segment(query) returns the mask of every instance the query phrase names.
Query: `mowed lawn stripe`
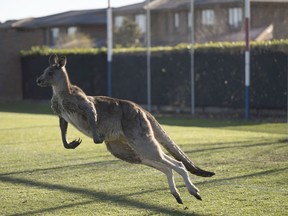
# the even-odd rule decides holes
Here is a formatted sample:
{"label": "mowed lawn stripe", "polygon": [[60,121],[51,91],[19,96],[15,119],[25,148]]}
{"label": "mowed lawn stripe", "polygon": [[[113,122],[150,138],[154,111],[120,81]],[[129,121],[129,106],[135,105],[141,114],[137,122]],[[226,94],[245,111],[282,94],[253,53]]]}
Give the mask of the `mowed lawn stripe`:
{"label": "mowed lawn stripe", "polygon": [[286,129],[287,125],[282,123],[253,122],[165,117],[158,118],[167,132],[195,163],[202,167],[216,172],[216,176],[212,178],[203,178],[191,175],[192,180],[200,190],[203,198],[202,202],[195,200],[187,191],[180,176],[175,173],[175,180],[184,201],[184,206],[177,204],[169,192],[166,177],[161,173],[151,168],[140,165],[133,165],[114,158],[106,149],[105,145],[95,145],[91,139],[87,138],[70,126],[68,130],[68,139],[72,140],[81,137],[84,142],[75,150],[67,150],[62,146],[58,121],[54,115],[0,112],[0,136],[1,142],[0,161],[0,192],[1,200],[0,205],[1,215],[242,215],[284,215],[288,210],[288,169],[288,150]]}

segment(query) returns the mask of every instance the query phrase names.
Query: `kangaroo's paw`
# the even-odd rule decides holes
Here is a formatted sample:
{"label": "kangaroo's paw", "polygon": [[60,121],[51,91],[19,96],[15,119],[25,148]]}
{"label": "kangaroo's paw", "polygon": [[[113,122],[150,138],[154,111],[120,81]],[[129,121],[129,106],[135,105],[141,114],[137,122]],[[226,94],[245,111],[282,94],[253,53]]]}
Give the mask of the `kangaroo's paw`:
{"label": "kangaroo's paw", "polygon": [[70,149],[74,149],[79,145],[81,144],[82,140],[79,138],[78,140],[74,140],[68,144],[64,146],[66,147],[64,148]]}
{"label": "kangaroo's paw", "polygon": [[100,134],[100,136],[97,136],[93,138],[94,143],[97,144],[103,143],[103,142],[105,139],[105,135],[104,134]]}

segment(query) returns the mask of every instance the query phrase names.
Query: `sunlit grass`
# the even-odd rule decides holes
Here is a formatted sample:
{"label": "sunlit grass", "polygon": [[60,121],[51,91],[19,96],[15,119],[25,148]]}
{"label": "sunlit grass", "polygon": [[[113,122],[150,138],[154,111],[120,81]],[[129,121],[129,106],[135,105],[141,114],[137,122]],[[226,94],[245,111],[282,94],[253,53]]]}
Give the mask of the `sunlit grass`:
{"label": "sunlit grass", "polygon": [[0,205],[1,215],[242,215],[285,215],[288,211],[288,164],[287,125],[283,123],[267,123],[218,120],[201,120],[177,118],[159,118],[168,134],[176,141],[187,154],[192,159],[202,168],[216,172],[216,176],[211,178],[203,178],[191,175],[192,180],[200,190],[203,200],[199,202],[188,193],[181,177],[175,174],[175,180],[184,201],[184,206],[177,204],[169,191],[166,177],[156,170],[145,166],[128,164],[113,157],[106,149],[105,145],[97,145],[70,126],[67,134],[69,139],[82,138],[83,142],[76,150],[65,150],[61,143],[57,117],[52,115],[4,112],[0,112],[0,138],[1,142],[0,161],[0,190],[1,200]]}

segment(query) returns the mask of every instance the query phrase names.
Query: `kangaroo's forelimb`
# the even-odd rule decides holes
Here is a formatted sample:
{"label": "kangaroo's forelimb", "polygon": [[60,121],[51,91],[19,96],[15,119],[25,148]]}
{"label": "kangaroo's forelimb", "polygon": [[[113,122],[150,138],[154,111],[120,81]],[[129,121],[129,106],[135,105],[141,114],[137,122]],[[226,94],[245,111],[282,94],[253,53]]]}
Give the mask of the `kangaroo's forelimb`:
{"label": "kangaroo's forelimb", "polygon": [[61,132],[62,140],[63,144],[66,149],[74,149],[79,145],[81,144],[82,140],[80,138],[77,140],[73,140],[73,141],[69,143],[67,141],[67,137],[66,139],[67,134],[68,122],[63,119],[64,118],[59,117],[59,121]]}
{"label": "kangaroo's forelimb", "polygon": [[96,133],[96,129],[97,115],[96,110],[93,103],[89,103],[89,105],[85,104],[86,105],[82,108],[85,110],[87,117],[87,119],[91,128],[92,132],[93,138],[94,143],[98,144],[103,142],[105,138],[105,136],[103,135],[98,135],[97,131]]}

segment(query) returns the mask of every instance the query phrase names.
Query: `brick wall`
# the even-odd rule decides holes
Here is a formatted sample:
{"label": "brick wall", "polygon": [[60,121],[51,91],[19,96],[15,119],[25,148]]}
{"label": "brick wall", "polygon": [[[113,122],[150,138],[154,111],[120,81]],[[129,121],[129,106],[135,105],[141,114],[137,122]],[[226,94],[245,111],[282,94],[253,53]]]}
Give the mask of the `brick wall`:
{"label": "brick wall", "polygon": [[0,101],[15,100],[20,100],[23,98],[22,85],[21,58],[20,60],[19,50],[23,49],[28,49],[34,45],[43,45],[44,41],[43,30],[28,31],[10,30],[6,31],[2,30],[0,33],[0,50],[1,54],[0,63]]}
{"label": "brick wall", "polygon": [[252,27],[256,27],[267,26],[271,24],[273,24],[274,29],[273,30],[273,38],[276,39],[283,39],[288,38],[288,4],[286,3],[271,3],[255,4],[256,3],[252,4],[251,15],[251,23]]}
{"label": "brick wall", "polygon": [[91,36],[91,38],[93,38],[97,45],[105,45],[106,37],[106,25],[98,25],[96,26],[79,26],[79,32],[81,32],[85,34],[87,34]]}

